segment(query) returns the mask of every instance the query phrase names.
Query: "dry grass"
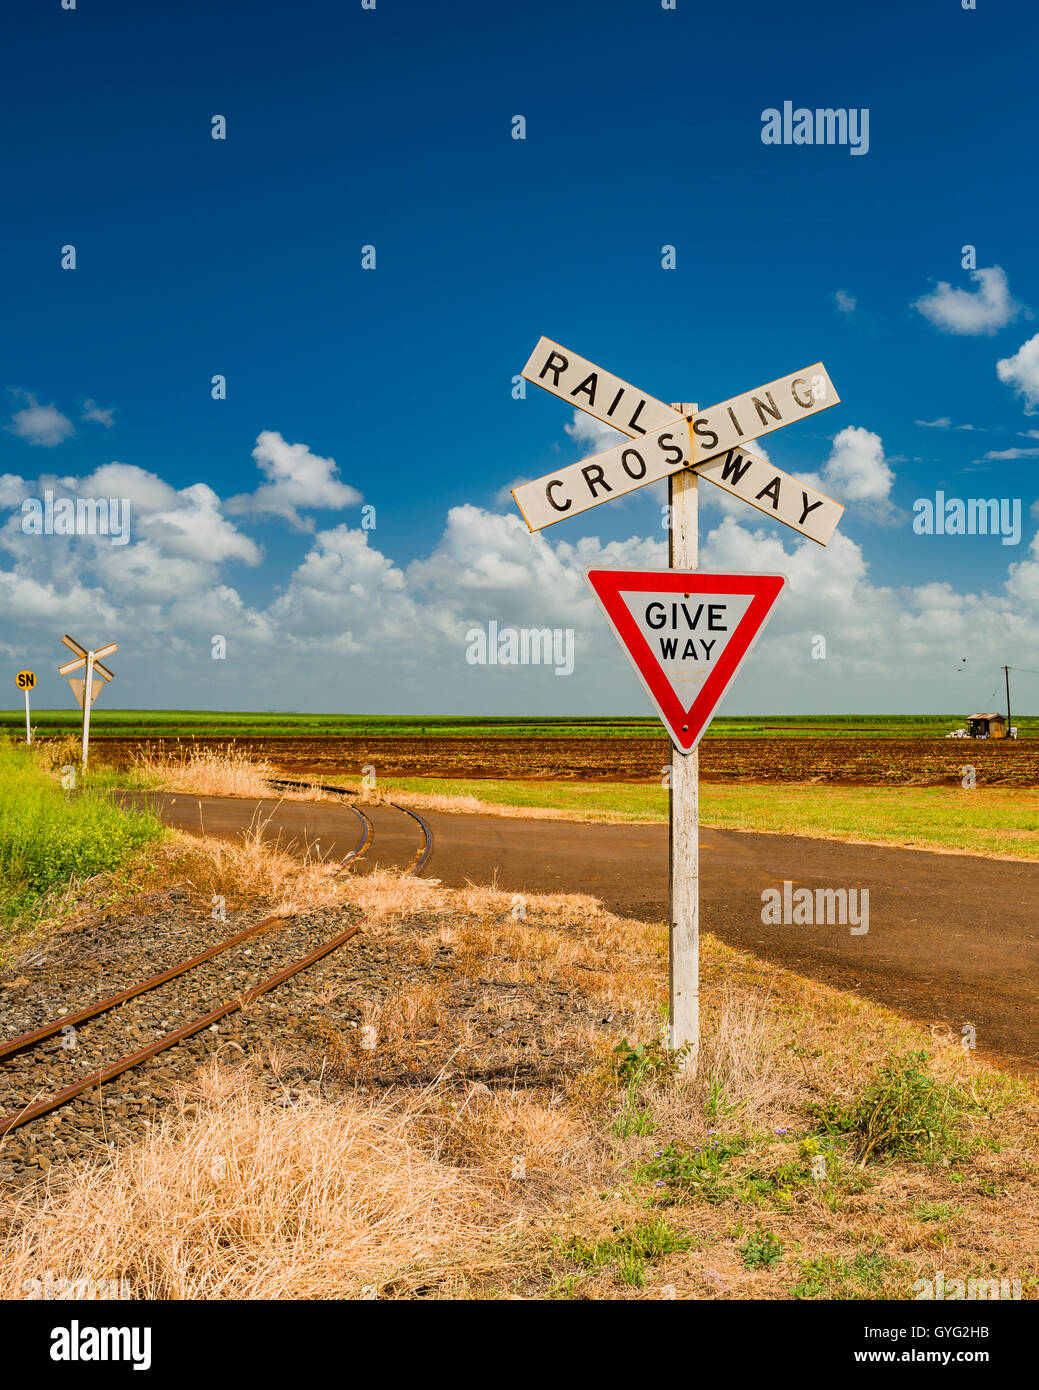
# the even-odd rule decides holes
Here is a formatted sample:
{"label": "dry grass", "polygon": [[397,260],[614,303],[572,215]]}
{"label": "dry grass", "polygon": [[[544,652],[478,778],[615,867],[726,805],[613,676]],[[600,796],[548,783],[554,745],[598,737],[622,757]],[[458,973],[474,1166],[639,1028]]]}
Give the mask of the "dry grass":
{"label": "dry grass", "polygon": [[131,768],[134,782],[142,786],[195,795],[272,798],[309,801],[327,799],[324,793],[312,788],[272,788],[269,780],[279,776],[278,769],[267,760],[252,757],[232,743],[217,748],[195,745],[183,750],[157,749],[148,744],[133,753]]}
{"label": "dry grass", "polygon": [[[375,1289],[385,1296],[659,1297],[665,1287],[695,1298],[910,1297],[917,1277],[994,1273],[1022,1278],[1031,1297],[1039,1281],[1038,1106],[1033,1088],[994,1071],[948,1036],[703,938],[701,1066],[691,1083],[677,1083],[655,1064],[625,1080],[614,1051],[623,1036],[659,1060],[666,982],[666,926],[614,918],[593,898],[573,895],[517,898],[490,886],[450,890],[435,882],[385,873],[356,877],[292,859],[256,838],[242,845],[182,838],[156,852],[137,886],[153,893],[188,880],[206,911],[212,891],[278,907],[349,904],[364,912],[365,938],[385,954],[384,979],[336,987],[312,1003],[309,1040],[280,1035],[273,1058],[252,1060],[279,1075],[323,1077],[324,1101],[287,1090],[265,1099],[242,1072],[215,1072],[142,1144],[124,1150],[87,1176],[53,1173],[48,1193],[23,1198],[0,1252],[9,1290],[48,1268],[69,1276],[127,1277],[139,1297],[343,1297]],[[811,1105],[859,1095],[885,1057],[923,1048],[931,1054],[928,1071],[974,1099],[963,1125],[970,1156],[943,1163],[857,1163],[820,1133]],[[684,1152],[719,1144],[731,1149],[711,1190],[658,1188],[641,1170],[670,1145]],[[617,1263],[583,1264],[573,1253],[659,1220],[676,1236],[675,1248],[623,1273]],[[750,1267],[742,1252],[749,1236],[768,1230],[783,1244],[783,1256],[767,1268]],[[826,1176],[811,1177],[811,1154],[824,1148]],[[342,1023],[347,1000],[358,1000],[356,1029]]]}
{"label": "dry grass", "polygon": [[41,1269],[69,1271],[68,1278],[126,1279],[131,1297],[142,1299],[321,1299],[410,1293],[458,1284],[464,1271],[503,1261],[500,1244],[494,1260],[489,1237],[500,1234],[504,1215],[489,1210],[485,1195],[466,1174],[420,1147],[413,1133],[427,1097],[404,1108],[384,1102],[352,1103],[302,1099],[281,1109],[264,1100],[245,1069],[224,1070],[214,1065],[149,1138],[38,1198],[26,1198],[14,1213],[0,1285],[0,1297],[16,1298]]}

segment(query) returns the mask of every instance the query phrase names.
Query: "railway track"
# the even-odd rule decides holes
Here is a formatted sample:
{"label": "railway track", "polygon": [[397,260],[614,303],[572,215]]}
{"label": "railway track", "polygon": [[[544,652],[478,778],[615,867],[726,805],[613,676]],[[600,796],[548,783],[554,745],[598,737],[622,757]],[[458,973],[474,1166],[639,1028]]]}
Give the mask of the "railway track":
{"label": "railway track", "polygon": [[[388,805],[415,821],[422,831],[424,843],[409,871],[415,875],[421,872],[432,853],[433,835],[428,823],[416,812],[395,802],[380,803]],[[277,787],[316,789],[345,798],[358,797],[359,793],[353,790],[330,785],[292,779],[269,779],[269,785]],[[361,856],[370,846],[374,838],[374,829],[370,817],[354,803],[347,800],[346,804],[368,825],[364,843],[345,857],[345,863]]]}
{"label": "railway track", "polygon": [[[298,920],[291,916],[274,916],[252,924],[224,940],[108,996],[0,1043],[0,1071],[10,1079],[12,1065],[21,1070],[29,1054],[43,1047],[48,1071],[55,1070],[55,1055],[79,1045],[79,1031],[86,1024],[88,1036],[105,1017],[119,1018],[121,1034],[140,1031],[124,1018],[124,1006],[141,997],[161,996],[157,1013],[175,1012],[175,1001],[166,988],[172,981],[194,979],[218,958],[241,948],[247,958],[253,955],[257,944],[264,941]],[[337,950],[362,931],[362,926],[354,923],[260,981],[248,984],[212,1008],[144,1044],[76,1077],[46,1096],[38,1095],[0,1116],[0,1138],[54,1111],[210,1028],[215,1031],[218,1021],[249,1006],[264,995]],[[423,838],[404,871],[412,875],[420,874],[433,850],[432,830],[421,816],[405,807],[387,803],[417,825]],[[338,873],[371,851],[376,838],[376,828],[365,810],[349,802],[345,803],[361,822],[362,841],[340,857]],[[329,786],[320,789],[345,797],[357,794]],[[274,786],[309,786],[313,784],[280,780]],[[66,1072],[80,1062],[80,1058],[64,1058]]]}

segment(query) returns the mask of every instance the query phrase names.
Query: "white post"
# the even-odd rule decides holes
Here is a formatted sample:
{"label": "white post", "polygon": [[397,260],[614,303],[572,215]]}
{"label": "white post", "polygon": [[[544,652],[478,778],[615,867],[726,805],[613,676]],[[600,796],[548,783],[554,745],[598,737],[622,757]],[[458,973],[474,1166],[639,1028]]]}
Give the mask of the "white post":
{"label": "white post", "polygon": [[93,677],[94,654],[93,649],[87,652],[86,679],[84,689],[83,712],[82,749],[82,766],[85,772],[88,763],[89,729]]}
{"label": "white post", "polygon": [[[698,749],[683,755],[673,745],[669,788],[670,898],[669,965],[670,1047],[674,1049],[689,1047],[681,1069],[684,1075],[693,1075],[697,1068],[699,1044],[699,961],[698,780]],[[698,564],[698,477],[691,468],[669,476],[669,568],[692,571]],[[697,410],[696,404],[682,404],[675,407],[690,416]]]}
{"label": "white post", "polygon": [[31,744],[30,701],[30,692],[28,686],[25,691],[26,727],[26,744]]}

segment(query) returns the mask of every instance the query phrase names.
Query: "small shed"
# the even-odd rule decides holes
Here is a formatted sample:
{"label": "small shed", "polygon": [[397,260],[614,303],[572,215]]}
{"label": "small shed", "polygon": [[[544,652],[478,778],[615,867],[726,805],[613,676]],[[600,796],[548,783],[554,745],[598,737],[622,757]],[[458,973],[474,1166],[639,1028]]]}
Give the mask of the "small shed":
{"label": "small shed", "polygon": [[999,739],[1006,737],[1006,717],[999,713],[977,713],[968,717],[968,727],[971,737]]}

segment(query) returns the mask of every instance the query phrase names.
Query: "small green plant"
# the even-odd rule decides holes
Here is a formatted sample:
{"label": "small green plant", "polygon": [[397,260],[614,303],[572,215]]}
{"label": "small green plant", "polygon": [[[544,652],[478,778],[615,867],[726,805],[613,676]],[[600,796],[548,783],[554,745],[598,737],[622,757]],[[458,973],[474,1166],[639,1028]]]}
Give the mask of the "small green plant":
{"label": "small green plant", "polygon": [[708,1091],[705,1104],[705,1112],[708,1117],[714,1119],[724,1119],[734,1114],[738,1107],[728,1101],[723,1082],[716,1077],[711,1076],[708,1081]]}
{"label": "small green plant", "polygon": [[668,1049],[659,1038],[646,1043],[631,1044],[625,1037],[613,1050],[618,1080],[624,1085],[639,1084],[649,1080],[668,1080],[674,1077],[687,1052],[687,1048],[675,1050]]}
{"label": "small green plant", "polygon": [[969,1107],[969,1098],[953,1086],[930,1077],[924,1069],[930,1056],[923,1051],[887,1057],[858,1099],[848,1103],[834,1101],[810,1107],[811,1112],[828,1133],[850,1135],[861,1165],[873,1158],[890,1157],[931,1161],[959,1157],[968,1150],[956,1127]]}
{"label": "small green plant", "polygon": [[643,1101],[642,1090],[646,1084],[673,1079],[688,1049],[670,1050],[657,1038],[647,1043],[631,1043],[625,1037],[613,1050],[615,1074],[622,1087],[622,1103],[614,1124],[615,1130],[622,1139],[635,1136],[645,1137],[653,1133],[656,1127],[651,1115],[651,1107]]}
{"label": "small green plant", "polygon": [[913,1213],[917,1220],[925,1223],[930,1222],[942,1222],[950,1220],[963,1214],[963,1208],[954,1206],[950,1203],[946,1203],[938,1201],[920,1201],[913,1207]]}
{"label": "small green plant", "polygon": [[677,1205],[698,1195],[713,1204],[724,1200],[733,1194],[732,1182],[726,1181],[728,1161],[746,1148],[748,1140],[736,1138],[712,1138],[702,1146],[692,1147],[674,1143],[664,1146],[646,1161],[636,1166],[633,1176],[637,1183],[654,1185],[654,1204],[663,1206]]}
{"label": "small green plant", "polygon": [[553,1281],[546,1291],[545,1298],[552,1301],[568,1301],[576,1298],[578,1289],[586,1276],[579,1274],[567,1274]]}
{"label": "small green plant", "polygon": [[888,1258],[875,1251],[861,1251],[848,1262],[842,1257],[826,1255],[800,1261],[800,1279],[791,1289],[791,1296],[796,1299],[860,1300],[879,1297],[890,1262]]}
{"label": "small green plant", "polygon": [[753,1270],[769,1269],[781,1259],[785,1248],[783,1242],[774,1237],[773,1233],[757,1231],[751,1234],[745,1243],[738,1248],[745,1268]]}
{"label": "small green plant", "polygon": [[659,1260],[665,1255],[690,1249],[694,1242],[692,1237],[676,1230],[660,1217],[624,1230],[615,1230],[614,1236],[598,1241],[589,1241],[581,1237],[573,1237],[562,1245],[562,1254],[586,1270],[613,1266],[622,1282],[641,1288],[645,1283],[645,1265]]}

